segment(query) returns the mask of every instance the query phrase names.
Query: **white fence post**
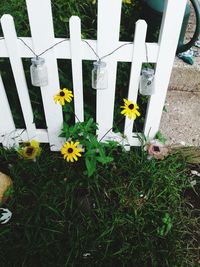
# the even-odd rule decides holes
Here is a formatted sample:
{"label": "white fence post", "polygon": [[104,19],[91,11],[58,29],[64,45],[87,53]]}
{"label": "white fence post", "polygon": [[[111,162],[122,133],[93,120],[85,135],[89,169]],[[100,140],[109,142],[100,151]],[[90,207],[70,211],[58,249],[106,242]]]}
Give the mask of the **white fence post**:
{"label": "white fence post", "polygon": [[72,66],[73,86],[74,101],[74,105],[75,115],[76,113],[75,121],[84,121],[84,117],[83,92],[83,84],[82,65],[81,44],[81,25],[80,18],[76,16],[72,16],[69,21],[70,31],[70,42],[71,56]]}
{"label": "white fence post", "polygon": [[0,115],[0,136],[1,134],[2,144],[6,147],[10,147],[17,143],[15,139],[13,138],[13,134],[14,134],[16,129],[8,101],[5,91],[2,79],[0,74],[0,106],[1,110]]}
{"label": "white fence post", "polygon": [[[119,34],[120,28],[121,8],[122,0],[98,0],[98,23],[97,30],[98,28],[97,41],[97,45],[98,55],[101,57],[109,53],[115,49],[119,46]],[[99,128],[98,135],[100,139],[113,125],[114,102],[115,98],[115,86],[116,82],[117,62],[114,54],[102,60],[107,63],[108,79],[108,89],[102,90],[97,90],[97,99],[96,118]]]}
{"label": "white fence post", "polygon": [[156,68],[155,79],[155,94],[151,96],[148,106],[144,130],[144,134],[150,138],[154,138],[159,128],[160,121],[164,105],[169,82],[172,69],[179,36],[180,32],[185,9],[187,0],[167,0],[166,3],[164,16],[162,22],[159,40],[159,51]]}
{"label": "white fence post", "polygon": [[13,19],[11,15],[3,15],[1,19],[1,22],[5,40],[8,53],[16,85],[19,98],[23,113],[23,115],[29,139],[31,139],[35,137],[36,133],[36,129],[35,127],[32,108],[29,96],[28,89],[25,77],[22,61],[20,57],[17,44],[18,44],[17,36],[16,33]]}
{"label": "white fence post", "polygon": [[[134,38],[133,53],[131,70],[129,86],[128,99],[129,100],[133,101],[135,103],[137,102],[138,90],[139,83],[140,79],[140,74],[143,61],[143,54],[144,56],[146,50],[145,47],[145,40],[146,36],[147,26],[146,22],[143,20],[139,20],[136,22],[136,26]],[[128,138],[128,142],[132,139],[133,133],[133,127],[134,121],[129,119],[130,118],[126,117],[125,122],[125,126],[124,133],[127,138]]]}
{"label": "white fence post", "polygon": [[[51,150],[58,150],[61,148],[63,141],[61,138],[58,138],[63,122],[62,110],[59,104],[54,104],[53,96],[59,91],[60,87],[59,82],[57,62],[53,49],[41,56],[46,59],[45,60],[48,71],[48,76],[49,84],[46,86],[41,88],[42,97],[43,101],[46,120],[48,134],[49,138],[49,142],[51,146]],[[50,0],[26,0],[31,31],[33,43],[33,47],[36,54],[39,54],[54,44],[55,44],[51,4]]]}

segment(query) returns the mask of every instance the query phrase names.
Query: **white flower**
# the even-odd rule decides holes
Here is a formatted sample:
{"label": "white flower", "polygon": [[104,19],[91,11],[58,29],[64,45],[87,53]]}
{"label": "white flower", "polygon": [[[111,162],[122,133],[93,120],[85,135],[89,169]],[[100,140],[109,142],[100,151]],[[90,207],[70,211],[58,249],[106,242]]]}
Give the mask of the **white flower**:
{"label": "white flower", "polygon": [[157,159],[163,159],[167,156],[169,152],[167,147],[158,140],[156,139],[155,139],[151,141],[146,144],[144,150],[148,152],[149,156],[148,155],[148,159],[151,159],[153,157]]}

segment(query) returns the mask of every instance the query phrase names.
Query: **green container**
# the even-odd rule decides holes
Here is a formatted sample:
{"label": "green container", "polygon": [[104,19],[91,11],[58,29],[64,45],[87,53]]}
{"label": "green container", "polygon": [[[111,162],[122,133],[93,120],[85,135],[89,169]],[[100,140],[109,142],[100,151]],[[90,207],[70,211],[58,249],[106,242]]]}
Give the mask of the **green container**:
{"label": "green container", "polygon": [[[177,52],[182,52],[188,50],[194,43],[198,38],[200,27],[200,18],[199,20],[200,14],[200,7],[199,0],[191,0],[191,2],[194,8],[196,15],[196,30],[192,39],[188,44],[184,45],[184,39],[187,27],[190,14],[190,5],[187,3],[184,16],[178,44]],[[159,24],[160,25],[164,10],[165,2],[167,0],[144,0],[145,5],[143,6],[146,10],[146,17],[148,25],[151,29],[151,33],[153,28],[155,33],[156,26],[157,28]]]}

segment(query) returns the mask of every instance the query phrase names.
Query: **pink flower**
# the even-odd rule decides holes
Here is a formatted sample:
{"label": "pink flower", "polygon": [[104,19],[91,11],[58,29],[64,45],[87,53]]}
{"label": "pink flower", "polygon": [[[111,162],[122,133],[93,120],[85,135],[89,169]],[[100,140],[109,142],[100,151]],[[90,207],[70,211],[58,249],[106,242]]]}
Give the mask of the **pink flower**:
{"label": "pink flower", "polygon": [[163,160],[161,159],[164,159],[167,155],[168,157],[169,150],[168,152],[168,148],[161,143],[160,144],[159,140],[154,140],[152,141],[146,145],[146,150],[147,150],[149,155],[149,159],[151,159],[153,157],[157,159]]}

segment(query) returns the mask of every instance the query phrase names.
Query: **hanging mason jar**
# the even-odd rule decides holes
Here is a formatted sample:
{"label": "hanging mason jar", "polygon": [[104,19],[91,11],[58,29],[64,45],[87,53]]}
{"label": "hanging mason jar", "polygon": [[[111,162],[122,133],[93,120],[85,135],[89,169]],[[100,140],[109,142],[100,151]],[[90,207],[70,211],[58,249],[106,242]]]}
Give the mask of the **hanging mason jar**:
{"label": "hanging mason jar", "polygon": [[36,57],[31,59],[32,64],[30,68],[31,77],[31,81],[33,86],[37,86],[42,87],[48,85],[48,78],[47,69],[44,63],[46,63],[45,62],[44,58]]}
{"label": "hanging mason jar", "polygon": [[154,76],[155,72],[154,69],[148,68],[144,69],[142,69],[142,71],[140,79],[140,84],[139,88],[140,90],[140,94],[145,95],[150,95],[154,94],[155,90]]}
{"label": "hanging mason jar", "polygon": [[106,68],[106,63],[99,60],[93,63],[94,67],[92,71],[92,88],[97,90],[106,89],[107,89],[108,85],[108,76]]}

